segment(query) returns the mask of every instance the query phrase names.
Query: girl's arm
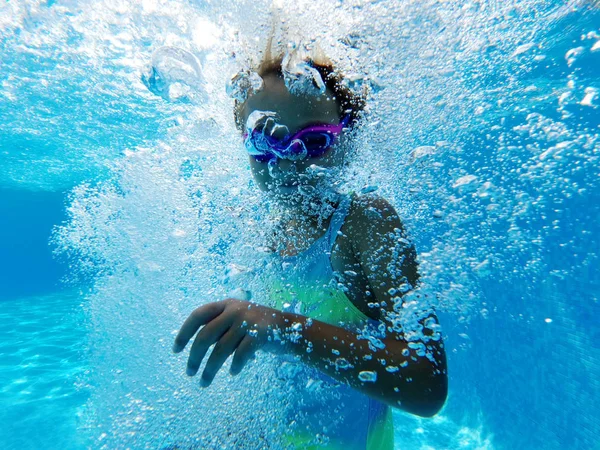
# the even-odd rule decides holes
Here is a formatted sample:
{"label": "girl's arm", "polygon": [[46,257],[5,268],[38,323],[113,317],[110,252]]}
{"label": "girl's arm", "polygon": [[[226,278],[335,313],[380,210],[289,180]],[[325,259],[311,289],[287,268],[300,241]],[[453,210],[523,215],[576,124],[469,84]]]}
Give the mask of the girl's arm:
{"label": "girl's arm", "polygon": [[427,418],[437,413],[445,401],[447,386],[445,367],[442,348],[438,343],[429,349],[439,360],[430,361],[426,356],[417,357],[416,350],[393,333],[375,343],[355,332],[295,314],[283,312],[260,305],[234,299],[227,299],[222,301],[207,304],[195,310],[185,322],[176,338],[173,351],[177,353],[183,350],[199,328],[203,326],[194,340],[188,360],[187,375],[195,375],[211,345],[215,344],[201,376],[201,385],[205,387],[211,384],[216,374],[230,355],[234,354],[230,370],[233,375],[238,374],[257,350],[262,349],[272,352],[293,354],[305,363],[387,404]]}
{"label": "girl's arm", "polygon": [[[413,295],[409,303],[403,295],[418,285],[418,274],[415,249],[406,238],[402,223],[393,207],[382,198],[366,196],[356,199],[343,229],[351,244],[356,263],[368,280],[371,297],[365,296],[364,305],[356,305],[385,327],[384,332],[358,335],[354,332],[318,321],[311,321],[293,314],[283,314],[286,329],[290,330],[290,324],[300,323],[302,327],[302,340],[287,345],[286,349],[298,356],[301,360],[383,402],[421,416],[431,416],[441,410],[447,395],[446,357],[436,317],[432,309],[419,302],[426,300]],[[306,352],[308,342],[312,343],[312,352]]]}
{"label": "girl's arm", "polygon": [[234,353],[231,369],[232,374],[238,374],[252,355],[259,349],[293,354],[305,363],[387,404],[421,416],[429,417],[438,412],[444,404],[447,393],[446,359],[434,312],[415,302],[403,303],[401,294],[416,284],[418,276],[412,247],[403,240],[402,224],[392,207],[383,200],[366,198],[357,201],[344,228],[359,264],[368,279],[374,298],[369,299],[370,305],[356,305],[373,311],[371,315],[381,323],[382,333],[356,332],[298,315],[247,302],[231,299],[205,305],[195,310],[185,322],[175,340],[174,351],[179,353],[202,326],[193,343],[188,362],[188,375],[195,375],[211,345],[216,344],[205,366],[201,380],[202,385],[208,386],[228,357]]}
{"label": "girl's arm", "polygon": [[304,362],[372,397],[389,405],[423,417],[430,417],[437,413],[445,402],[447,391],[447,382],[444,365],[439,362],[443,357],[443,351],[436,343],[430,351],[438,356],[438,360],[432,361],[425,357],[416,357],[415,350],[409,347],[407,342],[390,333],[374,345],[368,340],[349,330],[293,314],[283,313],[283,320],[287,330],[302,327],[301,338],[295,342],[293,337],[286,339],[285,351],[296,355]]}

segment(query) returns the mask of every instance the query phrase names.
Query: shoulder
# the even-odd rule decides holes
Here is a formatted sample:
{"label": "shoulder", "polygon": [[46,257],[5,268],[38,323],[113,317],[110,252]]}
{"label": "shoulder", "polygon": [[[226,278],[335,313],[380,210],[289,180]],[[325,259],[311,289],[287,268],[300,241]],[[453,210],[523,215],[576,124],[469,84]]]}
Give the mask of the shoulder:
{"label": "shoulder", "polygon": [[402,227],[402,223],[398,214],[393,206],[384,198],[378,195],[372,193],[363,195],[354,195],[352,200],[347,219],[348,227],[348,231],[363,232],[366,230],[375,228],[384,231],[391,230]]}
{"label": "shoulder", "polygon": [[399,271],[404,275],[413,286],[418,282],[419,277],[416,259],[417,259],[415,246],[411,241],[399,216],[394,207],[384,198],[371,194],[356,197],[352,203],[348,217],[348,227],[343,231],[348,235],[355,258],[359,260],[366,271],[366,275],[372,280],[377,280],[381,277],[393,276],[389,272],[389,268],[397,266]]}

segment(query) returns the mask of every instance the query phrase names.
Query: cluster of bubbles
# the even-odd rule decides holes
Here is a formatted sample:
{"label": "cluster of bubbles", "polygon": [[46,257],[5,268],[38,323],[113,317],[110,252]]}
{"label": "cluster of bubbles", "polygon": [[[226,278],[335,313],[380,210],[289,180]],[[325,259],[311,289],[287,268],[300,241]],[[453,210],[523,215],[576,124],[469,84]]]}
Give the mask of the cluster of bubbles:
{"label": "cluster of bubbles", "polygon": [[230,97],[239,102],[244,102],[250,94],[258,92],[262,89],[264,83],[260,75],[253,71],[241,71],[232,76],[232,77],[228,82],[226,86],[226,92]]}
{"label": "cluster of bubbles", "polygon": [[282,62],[282,71],[286,87],[292,94],[297,95],[319,96],[324,94],[326,90],[326,86],[319,72],[309,63],[310,54],[308,49],[301,47],[297,48],[293,45],[287,52]]}
{"label": "cluster of bubbles", "polygon": [[153,53],[151,62],[142,76],[142,80],[150,92],[160,96],[171,102],[189,100],[197,103],[206,102],[206,98],[202,95],[205,91],[201,66],[196,56],[188,51],[175,47],[161,47]]}
{"label": "cluster of bubbles", "polygon": [[[81,428],[106,448],[167,445],[234,448],[241,442],[276,442],[280,393],[273,389],[266,357],[233,381],[220,373],[210,391],[200,392],[196,383],[183,377],[185,362],[168,354],[174,333],[192,308],[232,294],[260,301],[264,293],[262,268],[269,251],[263,244],[275,226],[277,212],[253,184],[232,115],[233,100],[242,101],[263,83],[253,70],[271,35],[281,49],[300,42],[325,49],[351,89],[369,92],[367,108],[356,135],[356,157],[335,188],[381,194],[396,206],[418,247],[422,287],[405,298],[408,307],[389,320],[397,327],[406,327],[407,320],[427,318],[420,306],[425,298],[461,325],[495,312],[483,293],[492,283],[523,287],[519,298],[529,300],[540,290],[561,290],[566,281],[598,264],[596,232],[580,211],[597,201],[600,142],[597,126],[600,88],[596,72],[600,50],[596,13],[577,1],[558,6],[547,2],[407,2],[354,0],[345,2],[274,1],[272,8],[241,0],[224,9],[218,5],[160,1],[123,3],[106,0],[87,8],[43,2],[7,3],[0,7],[0,48],[4,49],[0,79],[0,134],[11,138],[0,143],[1,182],[7,186],[26,185],[33,189],[61,189],[74,185],[69,197],[69,222],[57,230],[54,244],[74,262],[74,269],[95,281],[86,302],[90,329],[88,348],[94,370],[85,381],[92,392]],[[282,70],[289,90],[316,95],[324,90],[323,80],[302,57],[305,47],[287,53]],[[573,32],[558,33],[563,23],[579,13],[580,24]],[[439,324],[426,322],[432,340],[439,336]],[[428,356],[416,334],[412,351]],[[375,333],[364,335],[376,349],[380,343]],[[361,381],[375,381],[373,373],[361,372]],[[570,259],[567,268],[558,263],[561,255]],[[414,329],[421,332],[423,320],[415,320]]]}

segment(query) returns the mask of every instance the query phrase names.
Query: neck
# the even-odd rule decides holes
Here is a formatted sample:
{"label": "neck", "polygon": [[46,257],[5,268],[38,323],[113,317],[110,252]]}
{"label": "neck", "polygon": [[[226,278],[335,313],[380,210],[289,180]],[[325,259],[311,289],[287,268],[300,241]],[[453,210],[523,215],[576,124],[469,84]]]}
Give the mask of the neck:
{"label": "neck", "polygon": [[315,189],[308,192],[301,192],[292,197],[282,198],[278,198],[276,203],[281,217],[284,222],[294,221],[311,222],[321,223],[329,218],[335,209],[339,201],[340,194],[332,189],[325,190],[323,189]]}

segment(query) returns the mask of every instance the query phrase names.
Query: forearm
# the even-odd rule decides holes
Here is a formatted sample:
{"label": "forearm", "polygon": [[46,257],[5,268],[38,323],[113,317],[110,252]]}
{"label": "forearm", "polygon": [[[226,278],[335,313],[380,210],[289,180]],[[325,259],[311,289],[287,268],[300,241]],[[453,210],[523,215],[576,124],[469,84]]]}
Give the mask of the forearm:
{"label": "forearm", "polygon": [[292,313],[282,313],[281,317],[279,350],[295,355],[306,364],[315,368],[340,381],[348,384],[360,391],[387,404],[421,416],[431,416],[438,412],[445,400],[447,391],[447,383],[445,355],[441,341],[432,341],[426,345],[432,359],[422,356],[417,356],[415,349],[410,348],[406,341],[389,337],[381,340],[384,348],[370,347],[368,339],[360,338],[355,332]]}
{"label": "forearm", "polygon": [[302,316],[234,299],[228,299],[206,304],[193,311],[183,324],[176,337],[173,347],[175,353],[181,352],[193,336],[196,335],[188,360],[186,373],[191,376],[195,375],[210,347],[215,344],[202,373],[202,385],[207,388],[230,355],[234,354],[230,369],[232,374],[240,373],[247,361],[259,348],[296,355],[303,362],[358,390],[387,404],[421,416],[429,417],[437,413],[444,403],[447,391],[446,362],[442,341],[423,336],[427,343],[419,342],[407,343],[399,333],[390,330],[386,338],[373,343],[352,331]]}

